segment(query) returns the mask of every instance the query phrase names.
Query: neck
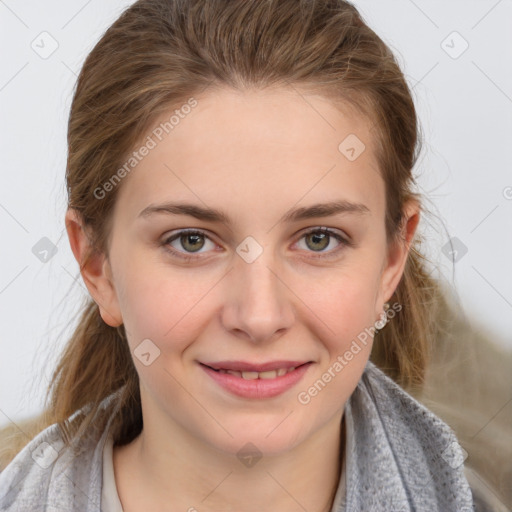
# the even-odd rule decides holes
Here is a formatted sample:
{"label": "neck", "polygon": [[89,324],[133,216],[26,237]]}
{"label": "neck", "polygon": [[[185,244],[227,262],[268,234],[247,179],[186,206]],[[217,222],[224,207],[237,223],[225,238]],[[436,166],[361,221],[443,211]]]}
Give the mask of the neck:
{"label": "neck", "polygon": [[200,443],[188,432],[180,432],[179,428],[170,434],[167,428],[165,437],[146,423],[140,435],[129,444],[121,447],[114,446],[114,467],[117,489],[125,512],[148,510],[200,512],[228,511],[260,512],[261,510],[295,512],[330,512],[340,480],[345,433],[341,413],[305,441],[284,454],[266,455],[252,465],[244,465],[236,454],[229,454]]}

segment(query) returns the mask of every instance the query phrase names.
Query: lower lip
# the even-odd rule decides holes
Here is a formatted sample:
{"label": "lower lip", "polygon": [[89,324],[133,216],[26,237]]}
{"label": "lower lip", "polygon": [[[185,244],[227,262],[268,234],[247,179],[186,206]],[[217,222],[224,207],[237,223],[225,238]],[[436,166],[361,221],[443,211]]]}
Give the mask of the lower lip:
{"label": "lower lip", "polygon": [[200,363],[201,368],[214,380],[223,388],[235,395],[246,398],[256,398],[258,399],[269,398],[280,395],[291,388],[299,382],[312,364],[313,363],[307,363],[282,376],[271,379],[258,379],[248,380],[229,374],[216,371]]}

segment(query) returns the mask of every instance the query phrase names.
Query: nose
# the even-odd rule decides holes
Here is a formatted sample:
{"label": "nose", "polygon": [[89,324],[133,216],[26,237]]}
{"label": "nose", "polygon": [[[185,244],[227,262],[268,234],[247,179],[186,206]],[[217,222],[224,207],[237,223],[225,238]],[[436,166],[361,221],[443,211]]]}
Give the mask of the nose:
{"label": "nose", "polygon": [[237,258],[225,284],[227,291],[221,319],[224,328],[239,337],[243,337],[255,343],[260,343],[270,340],[275,340],[276,335],[282,335],[288,331],[293,324],[295,317],[292,299],[293,294],[285,280],[283,271],[269,255],[270,251],[264,251],[253,263],[248,263],[241,258]]}

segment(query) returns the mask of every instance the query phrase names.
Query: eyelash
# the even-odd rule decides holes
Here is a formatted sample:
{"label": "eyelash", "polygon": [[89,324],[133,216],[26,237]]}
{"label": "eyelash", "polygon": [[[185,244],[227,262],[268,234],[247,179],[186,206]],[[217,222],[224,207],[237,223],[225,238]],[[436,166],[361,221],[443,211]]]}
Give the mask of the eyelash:
{"label": "eyelash", "polygon": [[[321,259],[333,257],[335,255],[346,247],[353,247],[354,243],[348,240],[336,232],[328,228],[314,228],[302,234],[299,240],[310,234],[325,234],[336,239],[340,243],[339,247],[326,253],[319,253],[312,256],[314,258]],[[195,229],[184,229],[164,239],[161,245],[169,252],[173,255],[185,261],[197,260],[202,257],[180,252],[168,246],[173,241],[184,235],[200,235],[211,240],[209,236],[203,231]]]}

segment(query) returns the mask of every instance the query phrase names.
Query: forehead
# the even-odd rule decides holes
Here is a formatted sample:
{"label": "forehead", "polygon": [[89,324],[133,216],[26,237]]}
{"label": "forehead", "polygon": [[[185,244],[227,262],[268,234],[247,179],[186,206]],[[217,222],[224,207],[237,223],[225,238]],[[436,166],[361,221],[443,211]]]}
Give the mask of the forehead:
{"label": "forehead", "polygon": [[[117,201],[123,214],[135,218],[148,204],[176,200],[191,202],[234,211],[251,211],[271,219],[293,206],[343,199],[367,204],[373,215],[383,215],[384,201],[384,187],[374,154],[374,136],[369,130],[368,121],[348,106],[344,107],[320,96],[302,92],[295,88],[281,88],[269,90],[239,91],[219,89],[195,97],[196,107],[181,111],[178,105],[159,118],[145,135],[144,141],[152,140],[154,146],[139,162],[124,180]],[[171,129],[169,121],[175,110],[179,111]],[[167,132],[161,126],[167,126]]]}

